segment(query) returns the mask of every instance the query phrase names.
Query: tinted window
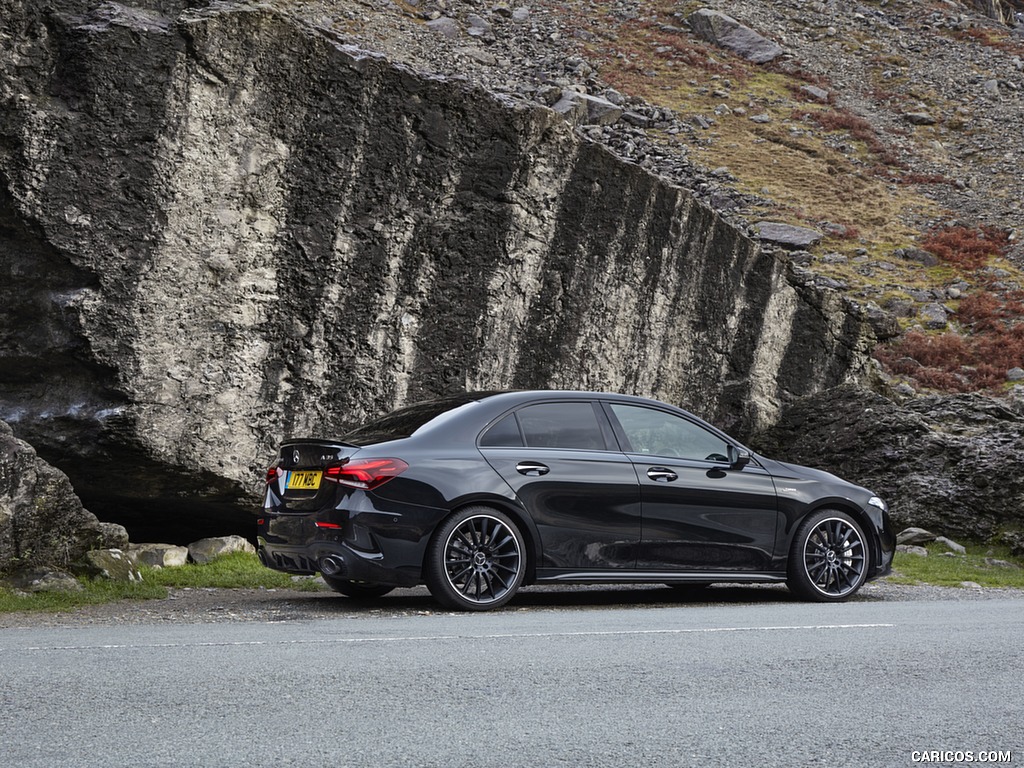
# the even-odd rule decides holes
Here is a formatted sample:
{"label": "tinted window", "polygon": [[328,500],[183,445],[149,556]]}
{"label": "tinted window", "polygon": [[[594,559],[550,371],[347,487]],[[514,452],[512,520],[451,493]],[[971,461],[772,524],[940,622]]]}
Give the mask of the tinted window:
{"label": "tinted window", "polygon": [[397,410],[359,427],[342,437],[343,442],[355,445],[366,445],[409,437],[423,425],[442,414],[471,402],[477,401],[488,393],[466,393],[436,400],[419,403]]}
{"label": "tinted window", "polygon": [[525,407],[517,412],[520,424],[528,446],[593,450],[604,450],[606,446],[593,408],[590,403],[569,402],[541,404]]}
{"label": "tinted window", "polygon": [[483,436],[480,441],[480,445],[485,447],[508,446],[515,447],[524,445],[515,414],[509,414],[491,427]]}
{"label": "tinted window", "polygon": [[728,444],[712,432],[679,416],[643,407],[618,404],[611,404],[610,408],[618,420],[631,446],[631,452],[689,459],[720,461],[728,461]]}

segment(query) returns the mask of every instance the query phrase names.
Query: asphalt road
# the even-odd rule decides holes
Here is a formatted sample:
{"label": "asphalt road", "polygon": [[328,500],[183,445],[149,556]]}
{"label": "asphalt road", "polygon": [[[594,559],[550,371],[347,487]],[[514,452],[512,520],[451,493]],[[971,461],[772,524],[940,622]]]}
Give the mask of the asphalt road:
{"label": "asphalt road", "polygon": [[[376,615],[309,621],[0,629],[0,765],[20,768],[76,766],[545,766],[912,766],[917,751],[972,752],[975,760],[1009,750],[1014,764],[1024,764],[1024,602],[995,599],[973,602],[868,602],[826,606],[799,603],[674,605],[665,607],[535,608],[480,615]],[[939,758],[923,764],[956,764]]]}

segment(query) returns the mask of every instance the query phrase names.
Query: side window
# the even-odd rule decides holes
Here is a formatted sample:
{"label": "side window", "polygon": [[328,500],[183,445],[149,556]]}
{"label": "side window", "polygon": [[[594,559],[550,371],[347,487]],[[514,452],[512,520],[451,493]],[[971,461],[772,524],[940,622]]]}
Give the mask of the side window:
{"label": "side window", "polygon": [[606,445],[592,405],[586,402],[569,402],[565,403],[550,403],[527,406],[517,412],[527,446],[592,450],[606,450]]}
{"label": "side window", "polygon": [[621,425],[634,453],[648,454],[686,459],[716,461],[724,462],[728,460],[728,443],[702,427],[676,415],[644,407],[611,403],[610,408]]}
{"label": "side window", "polygon": [[480,446],[485,447],[497,447],[501,446],[514,447],[523,446],[523,441],[515,415],[510,413],[487,430],[480,440]]}

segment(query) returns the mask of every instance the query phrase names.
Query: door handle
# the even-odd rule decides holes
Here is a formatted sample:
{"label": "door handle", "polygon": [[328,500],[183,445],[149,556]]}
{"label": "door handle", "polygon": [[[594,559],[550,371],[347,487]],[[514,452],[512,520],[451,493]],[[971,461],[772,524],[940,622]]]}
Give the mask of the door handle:
{"label": "door handle", "polygon": [[550,471],[549,467],[539,462],[521,461],[516,466],[516,470],[521,474],[529,476],[541,476],[546,474]]}
{"label": "door handle", "polygon": [[662,467],[653,467],[648,469],[647,476],[651,479],[658,482],[670,482],[675,480],[679,477],[677,474],[669,469]]}

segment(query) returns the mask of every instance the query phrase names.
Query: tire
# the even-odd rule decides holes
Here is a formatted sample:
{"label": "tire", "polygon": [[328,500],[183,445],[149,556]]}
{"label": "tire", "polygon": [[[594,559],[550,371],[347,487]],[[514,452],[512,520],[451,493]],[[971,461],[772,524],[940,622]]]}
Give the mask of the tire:
{"label": "tire", "polygon": [[383,596],[393,591],[394,587],[388,585],[371,582],[348,580],[321,575],[325,582],[334,591],[355,599],[371,599]]}
{"label": "tire", "polygon": [[517,525],[505,514],[489,507],[473,506],[455,512],[440,525],[428,547],[424,571],[426,584],[436,600],[447,608],[466,611],[483,611],[499,608],[511,600],[523,582],[527,562],[524,541]]}
{"label": "tire", "polygon": [[802,598],[817,602],[839,602],[847,599],[856,593],[866,580],[870,562],[868,543],[860,524],[844,511],[824,509],[812,514],[800,524],[794,537],[789,557],[787,582],[789,589]]}

